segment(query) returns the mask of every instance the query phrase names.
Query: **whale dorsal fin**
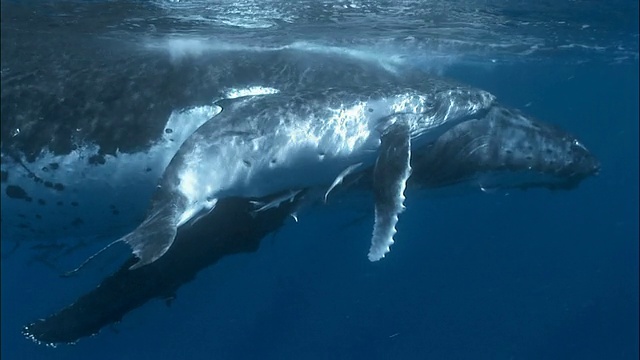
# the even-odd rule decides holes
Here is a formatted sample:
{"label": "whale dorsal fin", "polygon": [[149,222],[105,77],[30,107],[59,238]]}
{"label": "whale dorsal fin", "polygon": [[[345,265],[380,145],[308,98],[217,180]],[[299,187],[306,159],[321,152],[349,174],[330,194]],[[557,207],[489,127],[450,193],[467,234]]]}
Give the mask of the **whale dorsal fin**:
{"label": "whale dorsal fin", "polygon": [[393,237],[396,232],[395,226],[398,220],[398,216],[404,209],[404,191],[406,187],[406,183],[411,173],[410,160],[411,147],[409,126],[404,121],[398,121],[387,129],[381,138],[380,152],[375,165],[373,175],[373,186],[375,201],[375,223],[368,257],[370,261],[377,261],[384,257],[386,253],[390,251],[390,247],[394,242]]}
{"label": "whale dorsal fin", "polygon": [[177,226],[175,223],[175,216],[172,204],[166,204],[146,218],[144,222],[137,227],[134,231],[121,238],[120,241],[126,242],[132,249],[133,254],[140,260],[129,268],[132,270],[153,262],[162,256],[169,248],[172,244],[177,234]]}

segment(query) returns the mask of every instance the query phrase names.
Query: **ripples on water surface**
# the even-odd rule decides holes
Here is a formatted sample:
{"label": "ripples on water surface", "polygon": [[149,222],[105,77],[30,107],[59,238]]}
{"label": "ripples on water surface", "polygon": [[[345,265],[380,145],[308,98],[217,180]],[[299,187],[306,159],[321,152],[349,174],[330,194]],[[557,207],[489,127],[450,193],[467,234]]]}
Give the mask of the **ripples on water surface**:
{"label": "ripples on water surface", "polygon": [[3,50],[12,46],[14,41],[26,41],[31,36],[86,36],[90,34],[136,42],[155,41],[168,38],[197,39],[222,45],[275,47],[297,43],[310,43],[316,46],[346,46],[357,49],[385,49],[396,56],[459,58],[476,61],[522,61],[561,57],[570,62],[578,62],[596,59],[613,62],[638,59],[638,17],[629,15],[638,13],[638,1],[563,0],[559,1],[509,1],[489,0],[453,1],[442,0],[422,1],[245,1],[155,1],[151,2],[127,1],[86,2],[76,1],[45,2],[31,1],[2,1],[2,28]]}

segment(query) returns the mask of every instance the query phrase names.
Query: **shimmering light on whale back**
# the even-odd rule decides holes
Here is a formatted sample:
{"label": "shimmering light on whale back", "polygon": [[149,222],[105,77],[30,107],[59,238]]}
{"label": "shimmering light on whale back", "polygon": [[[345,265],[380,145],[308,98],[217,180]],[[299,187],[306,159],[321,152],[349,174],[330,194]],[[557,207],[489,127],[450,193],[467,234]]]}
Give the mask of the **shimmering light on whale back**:
{"label": "shimmering light on whale back", "polygon": [[395,101],[393,101],[391,107],[394,113],[426,113],[430,109],[428,99],[426,96],[418,94],[411,94],[409,95],[398,96]]}
{"label": "shimmering light on whale back", "polygon": [[[336,153],[342,153],[346,154],[351,153],[357,148],[361,146],[370,138],[371,134],[367,113],[367,103],[363,102],[358,102],[350,107],[341,107],[337,109],[329,109],[332,114],[321,128],[319,133],[325,133],[328,140],[335,147]],[[342,143],[342,146],[335,146]]]}
{"label": "shimmering light on whale back", "polygon": [[281,92],[277,89],[269,87],[257,86],[250,86],[252,87],[241,88],[237,88],[229,89],[224,92],[226,99],[232,99],[249,96],[267,95],[276,94]]}

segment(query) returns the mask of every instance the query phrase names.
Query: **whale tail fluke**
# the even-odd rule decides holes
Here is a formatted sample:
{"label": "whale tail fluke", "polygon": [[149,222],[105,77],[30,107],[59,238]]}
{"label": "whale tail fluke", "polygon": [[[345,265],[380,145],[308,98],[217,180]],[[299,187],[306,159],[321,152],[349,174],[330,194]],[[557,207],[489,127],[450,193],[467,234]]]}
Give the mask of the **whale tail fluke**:
{"label": "whale tail fluke", "polygon": [[135,230],[121,238],[120,241],[126,242],[132,249],[133,254],[140,260],[130,267],[130,271],[153,262],[162,256],[169,248],[172,244],[177,234],[177,228],[174,211],[172,205],[166,205],[149,215]]}
{"label": "whale tail fluke", "polygon": [[86,259],[84,262],[74,269],[61,274],[61,277],[70,277],[78,273],[102,254],[111,248],[116,244],[123,242],[127,244],[131,247],[133,253],[139,260],[128,269],[133,270],[153,262],[162,256],[169,248],[172,244],[177,234],[177,230],[171,206],[164,206],[159,210],[154,212],[146,218],[144,222],[133,231],[126,235],[110,243],[106,246]]}

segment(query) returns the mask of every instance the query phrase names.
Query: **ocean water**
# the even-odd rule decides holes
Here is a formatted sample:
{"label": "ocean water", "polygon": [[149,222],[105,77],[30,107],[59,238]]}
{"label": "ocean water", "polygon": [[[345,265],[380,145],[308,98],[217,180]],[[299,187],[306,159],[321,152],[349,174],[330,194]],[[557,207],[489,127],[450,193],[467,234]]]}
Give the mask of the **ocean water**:
{"label": "ocean water", "polygon": [[[59,271],[79,262],[114,238],[101,239],[92,244],[48,258],[42,249],[47,237],[31,240],[7,236],[9,212],[15,211],[3,190],[1,357],[5,359],[396,359],[637,359],[639,355],[638,136],[638,1],[566,1],[530,4],[523,1],[389,2],[384,1],[224,2],[2,2],[2,63],[4,95],[5,73],[39,53],[45,60],[74,55],[74,46],[106,37],[134,46],[166,46],[175,53],[200,51],[206,46],[273,47],[294,45],[314,49],[345,49],[363,57],[386,57],[493,92],[503,103],[573,132],[602,162],[601,172],[568,192],[542,189],[462,193],[436,197],[409,194],[392,251],[382,262],[370,263],[366,256],[373,218],[368,212],[372,204],[350,207],[337,203],[311,209],[297,224],[293,220],[263,240],[257,253],[228,256],[180,288],[174,301],[152,300],[94,336],[54,348],[36,344],[20,334],[23,325],[58,310],[97,285],[111,271],[91,269],[77,277],[61,278]],[[3,162],[7,133],[13,129],[2,126]],[[71,237],[56,240],[56,244],[76,244]],[[89,66],[100,58],[78,58]]]}

